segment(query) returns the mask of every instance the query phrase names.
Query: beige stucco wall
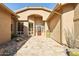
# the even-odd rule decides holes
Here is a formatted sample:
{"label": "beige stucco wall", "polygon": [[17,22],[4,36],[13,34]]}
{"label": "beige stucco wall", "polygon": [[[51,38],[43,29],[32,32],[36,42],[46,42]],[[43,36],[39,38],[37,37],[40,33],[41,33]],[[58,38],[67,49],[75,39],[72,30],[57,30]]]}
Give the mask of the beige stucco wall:
{"label": "beige stucco wall", "polygon": [[[66,6],[63,8],[63,14],[62,14],[62,43],[67,45],[67,42],[66,42],[66,34],[69,34],[70,36],[72,35],[74,37],[74,23],[73,23],[73,19],[74,19],[74,9],[73,9],[73,5],[72,6],[68,5],[68,6]],[[68,31],[70,31],[68,32]],[[71,32],[69,33],[69,32]],[[71,33],[71,34],[70,34]],[[72,39],[71,40],[72,40]]]}
{"label": "beige stucco wall", "polygon": [[[62,40],[63,45],[64,44],[67,45],[66,38],[66,34],[69,34],[69,36],[72,36],[71,40],[75,40],[73,39],[74,37],[74,21],[73,23],[74,15],[74,6],[70,4],[68,5],[66,5],[62,8],[61,19],[60,16],[56,15],[55,13],[48,22],[48,25],[51,32],[51,37],[57,41],[57,42],[61,43]],[[61,28],[60,25],[60,21],[58,20],[62,20],[61,24]],[[62,36],[60,36],[61,34]],[[61,37],[61,39],[59,38]],[[61,29],[61,30],[60,31],[60,29]],[[71,42],[71,44],[72,44],[72,43]]]}
{"label": "beige stucco wall", "polygon": [[75,38],[75,47],[79,48],[79,20],[75,21],[74,22],[74,33],[75,35],[74,34]]}
{"label": "beige stucco wall", "polygon": [[56,14],[55,13],[54,17],[52,17],[50,21],[49,20],[48,25],[50,29],[51,33],[51,38],[58,42],[59,44],[60,42],[60,16]]}
{"label": "beige stucco wall", "polygon": [[20,16],[19,20],[27,20],[29,18],[27,17],[33,14],[37,14],[43,16],[43,20],[46,20],[48,16],[48,15],[51,13],[46,11],[40,10],[29,10],[22,12],[18,14]]}
{"label": "beige stucco wall", "polygon": [[74,11],[74,31],[75,43],[75,47],[79,48],[79,4],[77,4]]}
{"label": "beige stucco wall", "polygon": [[54,39],[59,43],[61,43],[60,38],[60,19],[58,22],[51,35],[53,39]]}
{"label": "beige stucco wall", "polygon": [[2,9],[0,9],[0,44],[7,41],[11,40],[11,19],[10,14],[9,14],[5,11]]}
{"label": "beige stucco wall", "polygon": [[74,30],[75,32],[74,33],[77,38],[79,35],[79,20],[76,21],[74,21]]}
{"label": "beige stucco wall", "polygon": [[17,21],[11,18],[11,25],[12,27],[11,34],[16,34],[16,23]]}

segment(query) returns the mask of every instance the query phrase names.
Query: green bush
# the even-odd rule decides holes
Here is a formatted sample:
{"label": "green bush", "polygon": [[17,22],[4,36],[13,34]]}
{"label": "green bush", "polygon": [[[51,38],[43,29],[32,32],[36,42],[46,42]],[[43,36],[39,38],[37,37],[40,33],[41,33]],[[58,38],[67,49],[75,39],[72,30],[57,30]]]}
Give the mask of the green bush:
{"label": "green bush", "polygon": [[70,56],[79,56],[79,52],[70,52]]}
{"label": "green bush", "polygon": [[48,37],[49,38],[51,33],[47,31],[46,33],[46,37]]}
{"label": "green bush", "polygon": [[16,36],[17,38],[17,34],[11,34],[11,39],[15,38]]}

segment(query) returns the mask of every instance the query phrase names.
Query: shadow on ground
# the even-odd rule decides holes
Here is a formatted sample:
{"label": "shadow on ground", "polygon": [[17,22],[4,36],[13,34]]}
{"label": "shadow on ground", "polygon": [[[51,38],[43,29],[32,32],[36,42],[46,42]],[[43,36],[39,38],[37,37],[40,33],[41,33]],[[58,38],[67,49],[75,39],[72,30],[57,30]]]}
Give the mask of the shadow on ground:
{"label": "shadow on ground", "polygon": [[0,56],[12,56],[17,53],[18,50],[28,41],[30,37],[25,37],[27,38],[21,38],[24,40],[18,41],[18,42],[14,40],[15,39],[17,38],[14,38],[14,39],[4,44],[0,45]]}

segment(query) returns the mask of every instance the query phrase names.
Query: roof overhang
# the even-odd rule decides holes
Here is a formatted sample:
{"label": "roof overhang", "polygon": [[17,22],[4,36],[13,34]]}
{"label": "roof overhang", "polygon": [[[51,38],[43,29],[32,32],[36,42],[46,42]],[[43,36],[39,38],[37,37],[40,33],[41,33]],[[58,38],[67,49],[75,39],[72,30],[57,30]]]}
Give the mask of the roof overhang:
{"label": "roof overhang", "polygon": [[51,12],[51,10],[47,8],[41,7],[26,7],[15,11],[16,13],[17,14],[25,11],[32,10],[41,10],[49,12]]}
{"label": "roof overhang", "polygon": [[55,13],[59,13],[55,11],[57,10],[55,9],[58,9],[60,5],[57,3],[55,7],[52,11],[50,15],[48,16],[47,21],[49,21],[52,17],[52,15],[53,17]]}
{"label": "roof overhang", "polygon": [[57,2],[56,8],[55,6],[54,10],[52,10],[51,14],[48,16],[47,21],[51,19],[54,15],[54,14],[61,15],[60,11],[62,11],[63,7],[69,4],[75,4],[73,3],[62,3],[64,4],[60,3],[58,4]]}
{"label": "roof overhang", "polygon": [[14,12],[2,3],[0,3],[0,7],[4,9],[10,14],[18,18],[19,16]]}

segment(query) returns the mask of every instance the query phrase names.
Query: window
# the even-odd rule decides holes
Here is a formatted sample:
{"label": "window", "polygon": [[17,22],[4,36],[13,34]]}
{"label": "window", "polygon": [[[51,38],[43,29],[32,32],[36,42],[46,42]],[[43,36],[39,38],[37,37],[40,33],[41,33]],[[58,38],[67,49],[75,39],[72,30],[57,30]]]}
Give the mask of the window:
{"label": "window", "polygon": [[33,34],[33,23],[29,22],[29,34]]}
{"label": "window", "polygon": [[24,27],[22,22],[19,22],[18,25],[18,34],[23,34],[23,29]]}

